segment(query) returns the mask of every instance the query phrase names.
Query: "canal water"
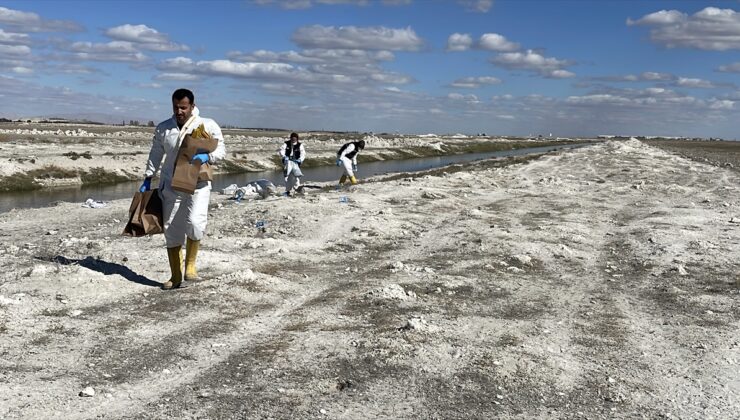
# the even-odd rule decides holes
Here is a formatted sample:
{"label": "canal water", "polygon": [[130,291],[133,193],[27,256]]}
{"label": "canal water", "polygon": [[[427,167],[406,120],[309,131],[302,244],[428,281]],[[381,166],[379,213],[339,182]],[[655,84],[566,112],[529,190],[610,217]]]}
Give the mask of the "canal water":
{"label": "canal water", "polygon": [[[139,188],[141,181],[108,185],[86,186],[67,188],[44,189],[32,191],[8,193],[0,193],[0,213],[16,208],[34,208],[48,206],[58,201],[83,203],[89,198],[99,201],[107,201],[130,197]],[[371,176],[392,173],[421,171],[453,164],[499,157],[527,155],[568,148],[582,147],[587,144],[568,144],[563,145],[467,154],[374,162],[360,164],[357,175],[360,179]],[[257,179],[267,179],[279,186],[285,185],[281,170],[232,174],[214,175],[213,191],[218,192],[228,185],[235,184],[242,186]],[[304,169],[303,183],[337,181],[342,173],[342,169],[333,165]]]}

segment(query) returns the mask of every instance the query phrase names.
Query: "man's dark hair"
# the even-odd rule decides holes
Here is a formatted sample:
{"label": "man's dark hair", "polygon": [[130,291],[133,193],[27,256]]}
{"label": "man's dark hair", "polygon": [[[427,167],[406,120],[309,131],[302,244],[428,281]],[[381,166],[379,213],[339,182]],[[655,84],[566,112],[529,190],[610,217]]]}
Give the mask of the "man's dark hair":
{"label": "man's dark hair", "polygon": [[298,134],[294,132],[290,134],[290,139],[297,138],[295,139],[300,139]]}
{"label": "man's dark hair", "polygon": [[180,102],[179,101],[187,97],[189,100],[191,105],[194,104],[194,96],[193,92],[187,89],[181,88],[182,89],[178,89],[172,94],[172,98],[173,102],[176,101]]}

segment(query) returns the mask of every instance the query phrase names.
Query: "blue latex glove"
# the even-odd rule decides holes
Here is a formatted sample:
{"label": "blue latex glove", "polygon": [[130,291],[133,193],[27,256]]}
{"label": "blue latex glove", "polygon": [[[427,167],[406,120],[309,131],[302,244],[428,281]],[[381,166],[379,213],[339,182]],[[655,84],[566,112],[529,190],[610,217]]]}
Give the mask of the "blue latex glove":
{"label": "blue latex glove", "polygon": [[150,190],[151,188],[151,178],[145,178],[145,179],[139,189],[139,192],[143,193]]}
{"label": "blue latex glove", "polygon": [[353,172],[357,172],[358,168],[356,164],[353,164],[352,167]]}
{"label": "blue latex glove", "polygon": [[199,153],[195,155],[194,155],[191,161],[191,163],[193,163],[197,160],[199,160],[201,163],[202,164],[208,163],[209,159],[208,154],[206,153]]}
{"label": "blue latex glove", "polygon": [[302,160],[300,159],[294,159],[293,161],[300,166],[302,164]]}
{"label": "blue latex glove", "polygon": [[342,166],[342,161],[341,159],[337,159],[336,162],[336,166]]}
{"label": "blue latex glove", "polygon": [[287,157],[283,157],[282,161],[285,166],[289,160],[289,158]]}

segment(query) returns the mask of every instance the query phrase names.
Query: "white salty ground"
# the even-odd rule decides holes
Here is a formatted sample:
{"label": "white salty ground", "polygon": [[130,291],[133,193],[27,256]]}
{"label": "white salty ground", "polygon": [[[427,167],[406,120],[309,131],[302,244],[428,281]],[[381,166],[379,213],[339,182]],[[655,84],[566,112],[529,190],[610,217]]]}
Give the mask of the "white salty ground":
{"label": "white salty ground", "polygon": [[[524,418],[734,418],[740,411],[740,307],[738,303],[738,174],[727,169],[693,162],[632,140],[549,154],[532,161],[501,167],[488,161],[458,172],[364,183],[351,192],[313,191],[305,198],[275,198],[238,204],[213,194],[209,231],[199,258],[199,270],[208,280],[174,292],[157,289],[169,275],[162,237],[126,238],[120,236],[129,202],[120,200],[103,209],[85,209],[73,204],[0,214],[0,418]],[[257,221],[267,221],[266,233],[253,228]]]}

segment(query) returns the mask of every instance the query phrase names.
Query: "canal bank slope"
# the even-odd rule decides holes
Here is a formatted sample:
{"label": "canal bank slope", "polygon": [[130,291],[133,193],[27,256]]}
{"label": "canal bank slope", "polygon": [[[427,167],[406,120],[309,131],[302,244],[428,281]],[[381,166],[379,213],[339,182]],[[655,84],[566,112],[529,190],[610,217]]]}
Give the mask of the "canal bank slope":
{"label": "canal bank slope", "polygon": [[[0,124],[0,151],[6,160],[0,167],[0,192],[17,191],[54,187],[65,187],[77,185],[110,184],[142,179],[153,133],[151,128],[82,125],[76,126],[44,124],[7,124]],[[312,132],[301,134],[309,156],[304,167],[332,165],[340,146],[349,141],[366,140],[367,148],[360,156],[360,161],[365,162],[504,150],[572,143],[576,140],[500,138],[481,136],[435,136],[372,135]],[[268,132],[238,129],[224,129],[227,157],[215,169],[215,173],[231,173],[254,172],[280,169],[281,163],[276,151],[288,137],[289,132]]]}
{"label": "canal bank slope", "polygon": [[163,292],[157,286],[168,277],[163,239],[120,237],[129,201],[119,200],[102,209],[80,208],[78,203],[0,214],[3,239],[0,248],[0,418],[316,418],[632,418],[636,417],[727,418],[740,411],[737,365],[740,361],[738,287],[739,175],[724,168],[694,162],[633,141],[610,142],[530,159],[488,161],[410,176],[383,177],[348,191],[316,191],[303,198],[274,198],[237,204],[217,195],[212,196],[209,232],[199,257],[199,270],[208,280],[177,291]]}

